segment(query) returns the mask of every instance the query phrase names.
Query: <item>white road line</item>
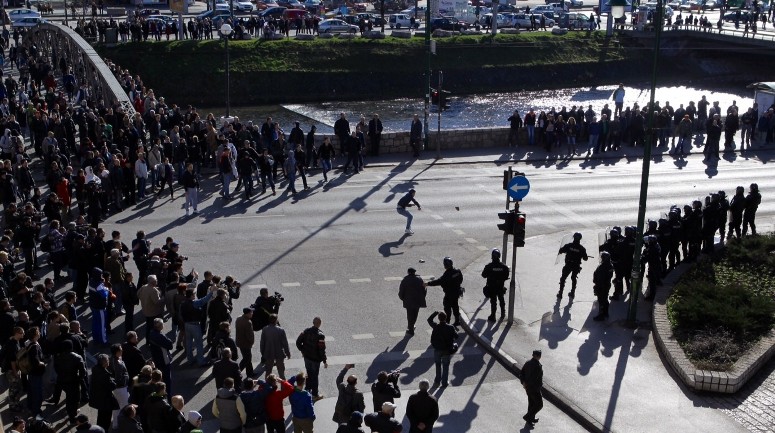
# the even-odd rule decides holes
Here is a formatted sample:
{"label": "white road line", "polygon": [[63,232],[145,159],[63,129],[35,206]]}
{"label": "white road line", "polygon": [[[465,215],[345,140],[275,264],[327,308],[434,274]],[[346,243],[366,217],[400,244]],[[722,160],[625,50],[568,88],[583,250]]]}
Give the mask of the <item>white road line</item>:
{"label": "white road line", "polygon": [[481,245],[477,245],[477,248],[482,251],[487,251],[489,248],[487,246]]}
{"label": "white road line", "polygon": [[465,232],[459,229],[454,229],[453,232],[458,235],[461,236],[465,235]]}
{"label": "white road line", "polygon": [[437,220],[441,220],[444,218],[441,216],[436,214],[432,214],[431,217]]}
{"label": "white road line", "polygon": [[356,340],[371,339],[372,339],[376,337],[374,335],[370,333],[365,333],[367,334],[356,334],[352,335],[352,338]]}
{"label": "white road line", "polygon": [[464,238],[466,241],[473,244],[478,243],[478,241],[476,239],[472,238]]}
{"label": "white road line", "polygon": [[530,198],[537,200],[546,206],[562,214],[576,223],[586,227],[586,228],[598,230],[602,227],[593,223],[587,218],[585,218],[569,209],[568,208],[557,203],[541,194],[536,194]]}
{"label": "white road line", "polygon": [[286,217],[284,216],[286,215],[282,214],[262,215],[264,214],[260,215],[255,215],[235,216],[231,216],[228,218],[233,219],[246,219],[263,218],[267,218]]}
{"label": "white road line", "polygon": [[337,281],[333,280],[318,280],[320,281],[315,281],[315,284],[318,285],[335,285]]}
{"label": "white road line", "polygon": [[385,277],[384,280],[387,281],[402,281],[403,279],[403,277]]}
{"label": "white road line", "polygon": [[444,222],[441,224],[445,227],[450,228],[454,227],[454,224],[446,222]]}
{"label": "white road line", "polygon": [[252,284],[245,286],[249,289],[258,289],[267,288],[269,287],[265,284]]}
{"label": "white road line", "polygon": [[325,337],[325,342],[327,343],[335,341],[335,338],[327,335]]}
{"label": "white road line", "polygon": [[402,337],[406,335],[406,331],[390,331],[389,334],[392,337]]}
{"label": "white road line", "polygon": [[372,279],[368,278],[354,278],[349,280],[352,283],[370,283]]}
{"label": "white road line", "polygon": [[393,209],[365,209],[364,208],[363,213],[370,213],[389,212],[395,212],[395,210]]}
{"label": "white road line", "polygon": [[289,282],[287,283],[282,283],[282,286],[285,287],[300,287],[300,283],[298,282]]}

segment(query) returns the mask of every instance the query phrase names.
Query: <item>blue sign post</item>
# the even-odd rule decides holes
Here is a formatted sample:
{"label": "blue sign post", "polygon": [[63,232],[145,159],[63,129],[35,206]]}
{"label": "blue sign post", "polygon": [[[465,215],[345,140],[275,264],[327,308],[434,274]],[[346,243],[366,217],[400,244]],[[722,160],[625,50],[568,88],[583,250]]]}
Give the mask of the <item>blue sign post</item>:
{"label": "blue sign post", "polygon": [[523,176],[516,176],[512,178],[507,187],[507,192],[510,197],[516,201],[521,201],[528,193],[530,189],[530,184],[527,178]]}

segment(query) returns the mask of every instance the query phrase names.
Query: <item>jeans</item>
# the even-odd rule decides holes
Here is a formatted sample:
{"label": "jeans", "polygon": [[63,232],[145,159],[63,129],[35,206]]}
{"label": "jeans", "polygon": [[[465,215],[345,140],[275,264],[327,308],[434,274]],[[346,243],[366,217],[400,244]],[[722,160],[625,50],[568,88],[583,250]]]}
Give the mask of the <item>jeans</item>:
{"label": "jeans", "polygon": [[286,173],[288,180],[288,188],[286,188],[294,194],[297,192],[295,188],[295,184],[296,174],[295,169],[291,168],[290,170],[286,172]]}
{"label": "jeans", "polygon": [[528,142],[529,146],[534,144],[535,134],[535,126],[533,125],[528,125],[526,126],[528,138]]}
{"label": "jeans", "polygon": [[275,191],[275,184],[274,182],[272,173],[268,172],[261,172],[260,174],[260,178],[262,186],[263,192],[266,192],[267,185],[267,181],[270,186],[273,192]]}
{"label": "jeans", "polygon": [[320,361],[315,361],[305,358],[304,359],[305,367],[308,377],[306,383],[305,389],[310,392],[314,396],[319,396],[319,383]]}
{"label": "jeans", "polygon": [[185,329],[185,334],[186,342],[185,340],[186,359],[190,364],[194,364],[194,356],[193,354],[194,346],[196,346],[196,363],[201,366],[205,364],[206,360],[204,356],[203,335],[201,327],[199,322],[186,322],[184,327]]}
{"label": "jeans", "polygon": [[137,178],[137,185],[138,199],[141,200],[145,198],[147,179],[148,178]]}
{"label": "jeans", "polygon": [[185,193],[185,209],[187,213],[189,209],[190,204],[193,208],[194,212],[197,212],[198,198],[198,190],[195,186],[194,188],[186,188]]}
{"label": "jeans", "polygon": [[223,180],[221,194],[222,195],[226,198],[230,198],[230,194],[229,190],[230,184],[232,180],[232,175],[231,171],[226,173],[222,173]]}
{"label": "jeans", "polygon": [[436,350],[435,348],[434,353],[434,357],[436,373],[434,383],[442,382],[440,384],[447,385],[448,383],[448,377],[451,355],[446,351]]}
{"label": "jeans", "polygon": [[332,168],[332,164],[331,159],[321,159],[321,164],[323,171],[324,180],[327,180],[327,172],[331,170]]}
{"label": "jeans", "polygon": [[406,229],[409,230],[411,229],[411,224],[413,219],[413,215],[405,208],[401,207],[397,207],[397,212],[401,215],[407,218],[406,227]]}
{"label": "jeans", "polygon": [[41,407],[43,400],[43,375],[32,375],[28,375],[28,387],[27,401],[29,410],[31,411],[33,416],[38,415],[42,412]]}

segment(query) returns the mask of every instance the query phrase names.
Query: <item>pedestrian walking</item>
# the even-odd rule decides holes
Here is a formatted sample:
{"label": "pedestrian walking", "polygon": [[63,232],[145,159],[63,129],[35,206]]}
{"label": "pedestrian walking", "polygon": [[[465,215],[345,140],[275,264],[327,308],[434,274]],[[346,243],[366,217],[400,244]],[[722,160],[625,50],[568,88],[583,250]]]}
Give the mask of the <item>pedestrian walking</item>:
{"label": "pedestrian walking", "polygon": [[291,359],[291,355],[286,335],[285,330],[277,324],[277,314],[272,314],[269,318],[269,324],[263,328],[260,340],[260,351],[265,363],[265,370],[267,377],[271,374],[274,366],[277,366],[278,375],[281,379],[285,380],[285,367],[284,362],[285,358]]}
{"label": "pedestrian walking", "polygon": [[745,207],[743,215],[743,223],[742,234],[745,236],[750,225],[752,235],[757,235],[756,231],[755,218],[758,207],[761,202],[761,196],[757,183],[752,183],[749,188],[749,193],[745,199]]}
{"label": "pedestrian walking", "polygon": [[581,260],[588,261],[588,256],[585,249],[581,244],[582,234],[577,232],[573,236],[573,242],[566,244],[560,248],[558,254],[565,254],[565,265],[563,266],[559,291],[557,294],[558,299],[562,298],[566,280],[569,275],[571,276],[572,288],[568,295],[570,299],[575,296],[575,292],[577,285],[577,279],[578,275],[581,270]]}
{"label": "pedestrian walking", "polygon": [[197,205],[198,207],[198,197],[199,181],[197,176],[194,172],[194,167],[192,163],[188,163],[181,179],[181,183],[185,191],[185,208],[186,216],[189,216],[189,207],[192,206],[194,215],[198,214]]}
{"label": "pedestrian walking", "polygon": [[335,155],[335,150],[331,142],[330,137],[325,137],[322,144],[319,149],[318,153],[320,161],[323,171],[323,183],[327,183],[328,181],[327,173],[332,169],[332,161]]}
{"label": "pedestrian walking", "polygon": [[292,417],[292,422],[294,433],[313,433],[314,423],[316,417],[314,409],[314,400],[312,395],[309,391],[305,390],[307,377],[304,373],[300,373],[290,379],[289,383],[294,386],[293,392],[290,394],[289,399],[291,405]]}
{"label": "pedestrian walking", "polygon": [[247,307],[243,309],[243,315],[239,317],[235,320],[236,346],[239,348],[242,358],[239,364],[240,370],[245,369],[247,376],[252,376],[254,372],[252,361],[252,349],[255,341],[255,337],[252,325],[252,321],[253,309]]}
{"label": "pedestrian walking", "polygon": [[509,277],[510,268],[500,261],[501,251],[496,248],[491,251],[492,262],[487,264],[481,274],[487,281],[484,290],[484,295],[490,299],[491,313],[487,320],[493,322],[496,320],[495,314],[497,310],[497,303],[499,302],[501,309],[500,319],[505,318],[505,301],[504,296],[506,291],[505,282]]}
{"label": "pedestrian walking", "polygon": [[315,401],[320,400],[323,396],[319,394],[319,375],[321,361],[326,369],[328,367],[326,353],[325,334],[319,329],[323,321],[318,317],[313,318],[313,326],[301,332],[296,341],[296,346],[303,356],[307,375],[305,379],[305,390],[309,391]]}
{"label": "pedestrian walking", "polygon": [[414,113],[413,119],[410,126],[410,145],[412,149],[414,158],[418,158],[420,154],[423,130],[423,124],[420,120],[418,115]]}
{"label": "pedestrian walking", "polygon": [[608,316],[609,302],[608,293],[609,293],[614,272],[614,267],[612,263],[610,253],[606,251],[602,251],[600,255],[602,261],[593,274],[593,287],[594,293],[597,297],[598,301],[598,315],[592,319],[598,321],[605,320]]}
{"label": "pedestrian walking", "polygon": [[421,379],[419,383],[419,391],[409,397],[406,408],[406,415],[409,421],[409,433],[432,433],[434,424],[439,416],[439,407],[437,399],[433,396],[429,394],[430,382],[426,379]]}
{"label": "pedestrian walking", "polygon": [[411,189],[397,202],[397,212],[406,218],[406,224],[405,233],[410,235],[415,233],[411,229],[411,225],[413,218],[413,214],[406,209],[410,207],[416,206],[418,210],[421,210],[421,206],[417,200],[415,199],[416,191],[415,189]]}
{"label": "pedestrian walking", "polygon": [[542,365],[540,361],[542,354],[541,350],[534,350],[531,359],[525,363],[520,373],[520,380],[526,392],[528,400],[528,408],[526,413],[522,418],[531,426],[540,420],[536,417],[537,413],[543,408],[543,400],[541,392],[543,374]]}
{"label": "pedestrian walking", "polygon": [[432,280],[426,283],[425,286],[441,286],[444,294],[443,301],[443,307],[448,320],[454,313],[455,321],[452,326],[456,327],[460,325],[459,299],[463,292],[462,284],[463,280],[463,275],[460,270],[454,268],[452,259],[446,256],[443,260],[445,271],[439,279]]}
{"label": "pedestrian walking", "polygon": [[[458,337],[455,327],[448,324],[448,316],[443,312],[435,311],[426,319],[433,330],[431,336],[431,344],[434,349],[435,374],[434,387],[440,384],[444,387],[448,387],[448,374],[451,355],[457,350],[457,345],[456,341]],[[439,324],[434,321],[437,315],[439,319]]]}
{"label": "pedestrian walking", "polygon": [[356,375],[350,374],[347,378],[346,383],[344,380],[345,374],[354,367],[354,364],[346,364],[337,377],[335,382],[338,390],[338,395],[332,420],[338,424],[349,422],[353,413],[358,412],[362,414],[365,409],[365,402],[363,394],[357,387],[357,383],[358,379]]}
{"label": "pedestrian walking", "polygon": [[97,410],[97,424],[106,431],[110,431],[112,411],[119,408],[118,403],[113,394],[113,391],[117,386],[112,374],[109,370],[109,357],[105,354],[99,354],[97,357],[97,365],[92,368],[90,383],[90,393],[89,406]]}
{"label": "pedestrian walking", "polygon": [[399,299],[403,302],[403,306],[406,310],[407,322],[407,328],[406,333],[410,335],[414,335],[416,327],[415,325],[419,314],[419,309],[427,307],[426,300],[427,290],[421,277],[416,275],[416,270],[413,268],[409,268],[406,275],[401,281],[399,289]]}

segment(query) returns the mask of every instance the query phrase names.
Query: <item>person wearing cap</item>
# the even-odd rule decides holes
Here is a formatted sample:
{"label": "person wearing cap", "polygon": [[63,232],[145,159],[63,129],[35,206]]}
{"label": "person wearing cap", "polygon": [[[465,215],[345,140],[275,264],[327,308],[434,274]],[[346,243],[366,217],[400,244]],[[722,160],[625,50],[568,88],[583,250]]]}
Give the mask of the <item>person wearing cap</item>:
{"label": "person wearing cap", "polygon": [[321,361],[326,369],[328,367],[326,354],[325,335],[320,329],[323,321],[318,317],[313,318],[313,326],[306,329],[297,337],[296,344],[297,349],[301,352],[304,359],[305,367],[307,372],[306,385],[305,389],[311,393],[315,402],[323,397],[319,393],[319,374]]}
{"label": "person wearing cap", "polygon": [[419,383],[419,391],[409,397],[406,409],[406,415],[409,420],[409,433],[432,433],[433,426],[439,416],[439,407],[437,399],[434,396],[429,394],[430,382],[426,379],[421,379]]}
{"label": "person wearing cap", "polygon": [[494,247],[491,252],[492,261],[484,267],[481,276],[487,280],[484,290],[484,295],[490,299],[491,313],[487,320],[493,322],[496,320],[495,315],[497,308],[497,303],[499,303],[501,308],[501,313],[500,318],[503,319],[505,315],[505,302],[504,297],[506,290],[505,285],[505,281],[509,279],[509,267],[501,262],[501,251]]}
{"label": "person wearing cap", "polygon": [[520,373],[520,380],[526,392],[528,400],[528,406],[527,413],[522,417],[528,424],[534,424],[539,421],[535,416],[543,408],[543,400],[541,392],[543,373],[542,366],[540,362],[542,352],[539,350],[534,350],[532,354],[532,358],[525,363]]}
{"label": "person wearing cap", "polygon": [[364,417],[364,422],[367,427],[371,428],[371,432],[382,433],[400,433],[403,428],[401,423],[394,418],[394,413],[397,406],[393,403],[389,402],[384,402],[381,406],[381,411],[368,414]]}
{"label": "person wearing cap", "polygon": [[202,424],[202,415],[197,411],[192,411],[188,412],[187,422],[181,427],[180,433],[193,433],[199,431],[201,432],[200,428]]}
{"label": "person wearing cap", "polygon": [[414,233],[411,229],[411,224],[413,219],[413,215],[406,209],[409,207],[416,206],[418,210],[421,210],[421,206],[418,201],[414,198],[416,194],[415,189],[411,189],[397,202],[397,212],[403,216],[407,218],[405,233],[410,235]]}
{"label": "person wearing cap", "polygon": [[[106,433],[102,427],[98,425],[93,425],[89,422],[89,418],[84,414],[79,414],[76,418],[76,426],[75,430],[79,433]],[[23,427],[19,432],[21,433],[25,431]]]}
{"label": "person wearing cap", "polygon": [[452,326],[456,327],[460,325],[459,299],[462,294],[463,290],[461,286],[463,281],[463,275],[461,271],[453,267],[453,260],[449,257],[444,257],[443,262],[445,270],[440,278],[424,283],[426,287],[429,286],[441,286],[444,294],[443,301],[444,312],[449,320],[454,312],[455,321]]}
{"label": "person wearing cap", "polygon": [[406,333],[410,335],[414,335],[416,327],[415,325],[419,314],[419,309],[427,307],[426,300],[427,290],[421,277],[416,275],[416,269],[409,267],[407,274],[402,280],[399,287],[399,299],[403,302],[403,306],[406,310],[407,322],[407,328]]}
{"label": "person wearing cap", "polygon": [[239,369],[245,369],[247,377],[254,375],[254,368],[252,362],[252,349],[254,345],[255,339],[252,323],[253,309],[248,307],[244,307],[242,315],[235,320],[235,330],[236,344],[242,356],[242,359],[239,364]]}

